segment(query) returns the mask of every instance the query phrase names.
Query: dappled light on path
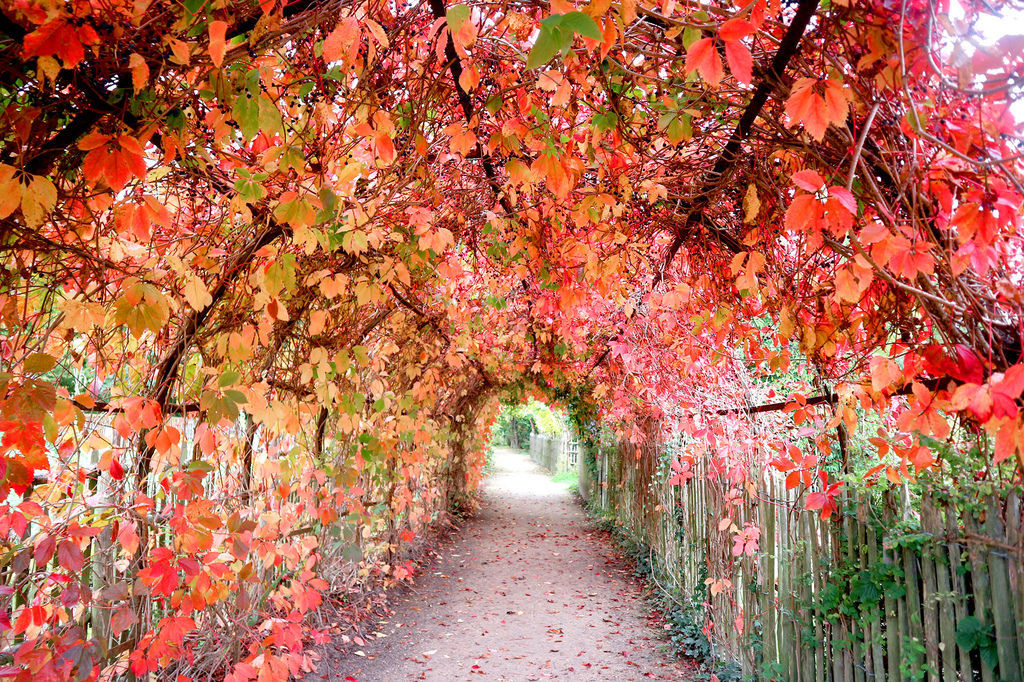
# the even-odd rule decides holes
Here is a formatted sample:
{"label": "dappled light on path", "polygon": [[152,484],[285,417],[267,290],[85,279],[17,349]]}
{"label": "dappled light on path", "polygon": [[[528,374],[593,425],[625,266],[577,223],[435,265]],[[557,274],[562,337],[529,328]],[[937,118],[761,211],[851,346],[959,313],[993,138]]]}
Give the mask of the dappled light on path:
{"label": "dappled light on path", "polygon": [[306,680],[354,678],[360,682],[395,680],[467,680],[477,675],[490,680],[598,680],[689,679],[684,666],[663,653],[664,643],[644,619],[644,605],[629,568],[616,555],[604,534],[596,530],[563,484],[555,483],[523,454],[499,448],[494,472],[483,485],[481,510],[439,552],[440,558],[397,603],[395,614],[376,629],[386,636],[367,643],[360,656],[327,648],[318,670]]}

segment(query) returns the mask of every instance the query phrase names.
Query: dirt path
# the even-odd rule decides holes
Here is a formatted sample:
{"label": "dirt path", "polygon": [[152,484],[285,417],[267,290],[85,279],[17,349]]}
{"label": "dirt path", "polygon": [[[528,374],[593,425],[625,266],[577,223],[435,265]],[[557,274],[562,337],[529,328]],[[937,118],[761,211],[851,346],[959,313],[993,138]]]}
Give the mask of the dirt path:
{"label": "dirt path", "polygon": [[689,679],[684,666],[668,659],[656,632],[646,624],[637,585],[602,533],[597,532],[563,486],[555,483],[523,454],[501,449],[496,454],[496,470],[484,485],[482,509],[440,552],[443,558],[395,605],[395,615],[375,628],[384,635],[361,649],[365,656],[338,653],[327,646],[318,670],[306,680],[355,680],[362,682],[410,680],[460,681],[478,679],[505,680],[596,680]]}

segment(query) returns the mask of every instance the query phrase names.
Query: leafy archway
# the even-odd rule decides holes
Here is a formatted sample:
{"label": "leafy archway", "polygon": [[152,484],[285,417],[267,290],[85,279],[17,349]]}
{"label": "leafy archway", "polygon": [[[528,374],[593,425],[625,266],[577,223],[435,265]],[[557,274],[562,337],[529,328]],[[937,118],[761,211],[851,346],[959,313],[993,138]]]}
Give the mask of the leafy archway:
{"label": "leafy archway", "polygon": [[[299,672],[321,597],[371,576],[399,580],[408,570],[387,559],[478,480],[484,432],[499,393],[510,385],[557,386],[585,436],[599,422],[633,442],[685,434],[692,459],[711,453],[737,479],[756,479],[770,462],[798,474],[802,507],[829,515],[843,486],[825,460],[869,427],[877,462],[866,475],[897,483],[937,469],[959,482],[985,477],[1017,481],[1021,441],[1021,131],[1010,105],[1020,96],[1021,36],[986,41],[971,31],[978,20],[1015,4],[910,1],[699,3],[594,2],[414,3],[309,0],[249,2],[75,2],[19,0],[0,11],[2,261],[0,383],[7,603],[1,636],[22,679],[102,671],[224,673],[237,680]],[[972,447],[982,455],[980,472],[939,456]]]}

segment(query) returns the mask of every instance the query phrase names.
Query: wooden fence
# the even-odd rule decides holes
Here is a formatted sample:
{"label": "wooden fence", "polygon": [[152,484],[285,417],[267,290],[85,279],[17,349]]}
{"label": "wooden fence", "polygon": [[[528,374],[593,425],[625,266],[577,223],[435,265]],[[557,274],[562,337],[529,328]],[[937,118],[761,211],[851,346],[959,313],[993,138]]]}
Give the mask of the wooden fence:
{"label": "wooden fence", "polygon": [[[598,446],[594,463],[596,478],[592,502],[614,519],[636,542],[648,547],[668,590],[677,595],[701,595],[708,605],[706,628],[714,656],[729,663],[746,678],[803,682],[866,682],[873,680],[1020,682],[1024,677],[1024,547],[1020,491],[954,502],[948,490],[932,490],[915,499],[904,489],[846,494],[839,513],[824,522],[817,513],[809,512],[776,471],[765,471],[756,485],[729,483],[705,461],[694,462],[687,482],[670,486],[657,445],[635,446]],[[749,523],[760,531],[757,552],[733,557],[735,534]]]}
{"label": "wooden fence", "polygon": [[[140,583],[130,585],[114,568],[121,549],[110,524],[85,544],[81,588],[88,592],[88,605],[73,621],[68,631],[86,644],[75,649],[84,664],[90,657],[98,663],[108,679],[134,679],[127,671],[126,655],[138,645],[139,639],[165,612],[148,598]],[[362,505],[386,516],[375,525],[343,517],[331,523],[319,523],[314,508],[296,517],[295,527],[280,541],[294,543],[302,553],[319,553],[318,574],[329,585],[325,592],[343,592],[359,581],[359,561],[364,558],[378,559],[396,546],[398,533],[407,527],[419,531],[408,510],[396,511],[393,485],[366,468],[353,483],[363,489]],[[56,552],[40,563],[31,542],[43,529],[30,522],[22,535],[23,543],[0,556],[0,584],[9,588],[8,593],[0,596],[0,612],[16,614],[46,594],[44,576],[50,572],[61,572]],[[220,616],[246,624],[254,612],[273,608],[266,603],[274,588],[291,577],[295,569],[286,562],[269,564],[256,558],[255,549],[246,557],[253,561],[259,581],[243,595],[225,602]],[[162,504],[144,518],[136,518],[137,532],[143,543],[135,560],[140,562],[151,547],[174,547],[177,534],[168,523],[168,511],[176,501],[173,490],[168,490]],[[131,497],[132,487],[123,482],[112,486],[108,476],[96,475],[97,451],[86,448],[81,453],[78,466],[91,472],[77,496],[94,498],[91,504],[103,508]],[[114,429],[111,413],[91,411],[83,430],[120,453],[125,470],[131,471],[133,449]],[[240,524],[256,529],[263,521],[260,510],[249,505],[236,493],[224,496],[215,512],[227,518],[233,510],[241,517]],[[216,500],[228,487],[228,478],[239,479],[238,465],[223,461],[213,466],[202,482],[208,496]],[[178,416],[167,421],[182,433],[181,454],[187,462],[195,446],[196,417]],[[116,634],[110,625],[113,613],[130,608],[137,620],[134,626]],[[24,497],[31,500],[35,490],[59,479],[64,470],[54,457],[50,476],[38,476]],[[446,503],[444,496],[435,496],[425,505],[426,523],[442,512]],[[239,657],[237,651],[223,651],[213,653],[210,674],[224,672],[215,666]],[[22,633],[10,639],[9,646],[0,651],[0,661],[8,660],[25,638]],[[296,484],[287,496],[275,498],[275,507],[300,504]],[[264,455],[269,439],[261,432],[250,434],[257,452]],[[246,423],[240,420],[233,425],[233,437],[241,444],[247,437]],[[157,482],[149,478],[141,492],[156,495]],[[256,481],[257,495],[271,489],[272,481]],[[91,509],[80,502],[71,511],[87,515]],[[194,646],[204,633],[190,633],[187,645]],[[160,673],[173,680],[171,669]],[[413,493],[418,503],[422,498],[418,490]],[[320,619],[319,613],[311,612],[310,619]],[[128,517],[117,519],[123,524]]]}
{"label": "wooden fence", "polygon": [[531,460],[553,473],[576,471],[578,464],[579,441],[575,439],[556,436],[547,436],[534,431],[530,435],[529,451]]}

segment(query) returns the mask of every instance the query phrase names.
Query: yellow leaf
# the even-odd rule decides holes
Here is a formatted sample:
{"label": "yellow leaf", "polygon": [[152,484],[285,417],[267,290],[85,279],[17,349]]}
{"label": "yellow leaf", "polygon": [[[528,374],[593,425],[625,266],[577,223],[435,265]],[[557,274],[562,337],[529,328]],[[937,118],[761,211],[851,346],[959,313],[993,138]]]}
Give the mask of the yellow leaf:
{"label": "yellow leaf", "polygon": [[743,219],[744,223],[751,223],[757,218],[760,208],[761,203],[758,196],[755,185],[753,183],[749,184],[745,195],[743,201],[744,218]]}
{"label": "yellow leaf", "polygon": [[194,276],[189,279],[184,288],[184,296],[191,307],[198,312],[203,310],[213,302],[212,297],[202,279],[198,277]]}
{"label": "yellow leaf", "polygon": [[43,176],[33,176],[21,197],[21,208],[26,221],[30,225],[35,226],[41,224],[49,212],[56,206],[57,192],[55,185],[47,178]]}
{"label": "yellow leaf", "polygon": [[127,325],[133,336],[138,339],[147,330],[158,333],[170,318],[170,309],[166,297],[153,285],[131,279],[125,282],[124,294],[116,300],[113,315],[114,323]]}
{"label": "yellow leaf", "polygon": [[24,371],[27,373],[45,373],[53,369],[57,362],[56,358],[44,353],[32,353],[26,359],[24,363]]}
{"label": "yellow leaf", "polygon": [[41,75],[40,82],[45,82],[46,77],[51,81],[56,81],[60,71],[60,64],[53,56],[40,56],[37,61],[38,70]]}

